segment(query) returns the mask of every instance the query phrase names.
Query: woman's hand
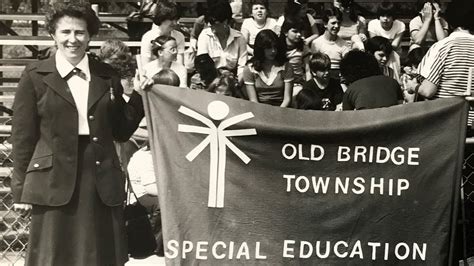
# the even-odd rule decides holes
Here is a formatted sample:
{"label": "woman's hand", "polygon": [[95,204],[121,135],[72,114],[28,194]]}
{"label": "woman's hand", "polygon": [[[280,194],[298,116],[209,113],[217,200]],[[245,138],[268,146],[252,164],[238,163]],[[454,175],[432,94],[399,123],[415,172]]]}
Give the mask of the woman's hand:
{"label": "woman's hand", "polygon": [[28,216],[32,208],[32,206],[31,204],[21,203],[14,203],[13,207],[14,211],[18,213],[22,216]]}
{"label": "woman's hand", "polygon": [[439,20],[440,18],[440,13],[441,9],[438,3],[434,2],[433,3],[434,10],[433,13],[433,17],[435,20]]}
{"label": "woman's hand", "polygon": [[423,20],[431,20],[433,17],[433,10],[432,6],[430,2],[426,2],[424,5],[423,9],[421,13]]}
{"label": "woman's hand", "polygon": [[149,89],[154,84],[153,80],[146,77],[147,76],[141,76],[141,78],[139,74],[137,70],[137,72],[135,75],[133,85],[134,83],[134,90],[139,93],[141,94],[144,90]]}

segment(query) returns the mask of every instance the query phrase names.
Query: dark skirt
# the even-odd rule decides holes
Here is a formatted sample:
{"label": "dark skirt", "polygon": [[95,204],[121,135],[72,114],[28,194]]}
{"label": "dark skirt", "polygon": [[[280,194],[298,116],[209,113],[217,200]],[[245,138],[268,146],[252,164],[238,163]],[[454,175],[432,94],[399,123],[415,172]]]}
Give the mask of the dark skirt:
{"label": "dark skirt", "polygon": [[67,205],[55,207],[34,205],[32,211],[32,219],[30,227],[30,233],[27,256],[25,265],[30,266],[101,266],[124,265],[128,258],[122,206],[110,207],[103,204],[96,190],[95,175],[95,156],[88,136],[79,136],[77,180],[72,199]]}

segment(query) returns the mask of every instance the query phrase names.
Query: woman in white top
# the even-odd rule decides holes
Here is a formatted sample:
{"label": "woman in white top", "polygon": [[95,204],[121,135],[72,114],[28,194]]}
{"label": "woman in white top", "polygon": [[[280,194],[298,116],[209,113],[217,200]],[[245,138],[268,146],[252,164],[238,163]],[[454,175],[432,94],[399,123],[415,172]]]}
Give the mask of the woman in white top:
{"label": "woman in white top", "polygon": [[176,41],[178,50],[177,51],[177,61],[182,64],[184,64],[185,38],[183,34],[175,29],[179,15],[177,4],[170,1],[158,1],[155,17],[153,19],[153,24],[151,29],[142,36],[140,51],[141,66],[145,66],[146,64],[155,59],[152,52],[152,41],[158,37],[163,35],[172,36]]}
{"label": "woman in white top", "polygon": [[429,48],[432,44],[445,38],[448,36],[448,23],[440,16],[441,10],[439,3],[437,0],[434,1],[422,0],[418,2],[417,7],[419,11],[419,15],[412,19],[409,24],[410,36],[410,51],[417,47],[421,47],[425,49]]}
{"label": "woman in white top", "polygon": [[260,31],[264,29],[268,29],[273,30],[276,34],[277,30],[277,23],[275,19],[268,17],[268,0],[252,0],[251,3],[252,17],[244,19],[241,28],[241,32],[247,41],[247,50],[249,55],[253,55],[253,48],[256,36]]}
{"label": "woman in white top", "polygon": [[229,23],[232,21],[232,11],[230,5],[227,1],[217,1],[210,5],[209,4],[208,12],[205,17],[206,22],[210,24],[210,27],[202,31],[198,39],[197,56],[205,54],[209,54],[214,62],[217,69],[221,68],[225,68],[237,74],[239,78],[239,81],[242,81],[242,77],[243,70],[247,62],[247,47],[246,40],[240,32],[230,27]]}
{"label": "woman in white top", "polygon": [[390,40],[391,43],[394,50],[400,53],[399,48],[400,48],[401,40],[406,28],[405,24],[401,21],[394,19],[394,13],[395,9],[393,3],[387,1],[379,4],[377,9],[377,13],[378,19],[373,20],[369,22],[368,27],[369,37],[381,36]]}
{"label": "woman in white top", "polygon": [[153,45],[152,52],[157,58],[144,66],[144,75],[150,79],[158,72],[163,69],[170,69],[174,71],[178,76],[180,80],[180,87],[187,87],[187,71],[185,67],[180,63],[176,61],[177,55],[177,44],[175,39],[170,36],[164,35],[157,38],[153,41]]}

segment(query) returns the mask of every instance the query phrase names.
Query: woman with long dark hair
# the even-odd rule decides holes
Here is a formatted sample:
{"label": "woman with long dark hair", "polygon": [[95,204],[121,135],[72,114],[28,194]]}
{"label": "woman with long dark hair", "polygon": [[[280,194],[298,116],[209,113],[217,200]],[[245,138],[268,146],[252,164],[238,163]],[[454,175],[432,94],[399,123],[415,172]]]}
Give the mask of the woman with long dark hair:
{"label": "woman with long dark hair", "polygon": [[291,100],[293,87],[293,71],[287,62],[285,51],[280,42],[278,42],[278,36],[272,30],[263,30],[256,35],[255,43],[254,56],[244,70],[244,81],[249,100],[255,102],[259,102],[283,107],[287,107],[291,104]]}

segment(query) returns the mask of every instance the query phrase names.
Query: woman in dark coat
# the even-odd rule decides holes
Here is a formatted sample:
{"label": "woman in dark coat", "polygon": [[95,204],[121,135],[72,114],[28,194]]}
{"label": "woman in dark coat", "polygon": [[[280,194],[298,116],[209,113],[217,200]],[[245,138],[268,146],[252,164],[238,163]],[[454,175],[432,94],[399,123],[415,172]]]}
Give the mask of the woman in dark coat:
{"label": "woman in dark coat", "polygon": [[99,21],[92,9],[84,4],[57,4],[47,18],[47,28],[57,47],[57,53],[48,59],[34,63],[26,68],[19,83],[15,99],[12,135],[14,159],[14,171],[12,179],[12,191],[16,210],[24,213],[30,211],[32,216],[26,265],[98,265],[123,265],[128,260],[122,205],[125,197],[124,176],[112,141],[127,141],[143,116],[143,107],[140,95],[133,91],[128,103],[123,100],[120,78],[111,67],[88,56],[86,50],[91,36],[98,33]]}

